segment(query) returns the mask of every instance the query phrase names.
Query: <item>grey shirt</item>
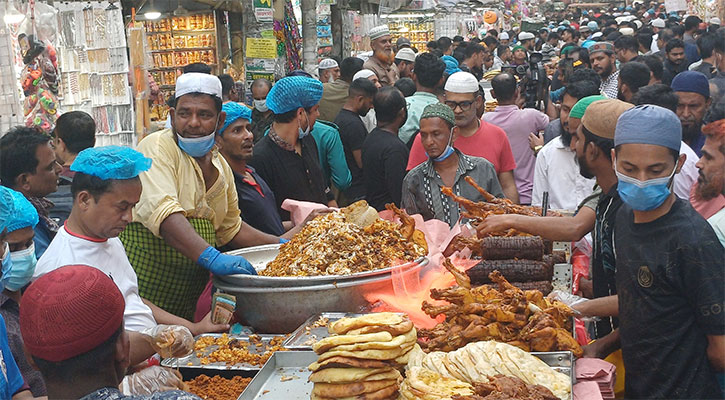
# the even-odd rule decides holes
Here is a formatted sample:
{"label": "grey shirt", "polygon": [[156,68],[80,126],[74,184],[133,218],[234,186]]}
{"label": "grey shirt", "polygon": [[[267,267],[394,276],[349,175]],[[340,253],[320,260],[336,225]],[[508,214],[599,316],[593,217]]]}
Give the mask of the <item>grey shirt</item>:
{"label": "grey shirt", "polygon": [[[446,222],[452,227],[457,223],[461,212],[457,203],[442,193],[440,189],[445,186],[441,178],[435,169],[432,160],[428,160],[409,171],[404,179],[401,206],[409,214],[421,214],[424,220],[437,219]],[[464,177],[469,176],[480,186],[496,197],[504,197],[503,192],[497,177],[493,164],[484,158],[468,156],[455,149],[459,159],[458,166],[452,191],[457,195],[476,202],[485,202],[483,196],[472,186],[465,181]]]}

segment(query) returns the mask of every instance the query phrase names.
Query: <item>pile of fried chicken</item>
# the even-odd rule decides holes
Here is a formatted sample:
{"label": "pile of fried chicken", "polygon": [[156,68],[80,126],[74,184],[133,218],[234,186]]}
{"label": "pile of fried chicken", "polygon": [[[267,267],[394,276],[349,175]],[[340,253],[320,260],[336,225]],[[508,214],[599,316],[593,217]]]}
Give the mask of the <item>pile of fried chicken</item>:
{"label": "pile of fried chicken", "polygon": [[451,400],[559,400],[550,390],[543,386],[527,384],[520,378],[498,374],[492,377],[488,377],[489,382],[474,382],[472,386],[475,394],[463,396],[457,395],[453,396]]}
{"label": "pile of fried chicken", "polygon": [[452,351],[462,347],[468,343],[484,340],[493,340],[516,346],[526,351],[571,351],[578,357],[582,355],[582,348],[573,337],[571,333],[571,318],[574,312],[563,303],[544,298],[542,292],[535,290],[524,291],[512,285],[498,271],[494,271],[488,276],[497,286],[484,285],[472,288],[469,277],[463,272],[454,267],[449,259],[445,259],[444,265],[454,276],[459,286],[443,289],[431,289],[431,297],[436,300],[444,300],[451,304],[437,306],[423,301],[422,310],[433,318],[443,314],[447,318],[432,329],[422,329],[418,331],[419,343],[425,351]]}

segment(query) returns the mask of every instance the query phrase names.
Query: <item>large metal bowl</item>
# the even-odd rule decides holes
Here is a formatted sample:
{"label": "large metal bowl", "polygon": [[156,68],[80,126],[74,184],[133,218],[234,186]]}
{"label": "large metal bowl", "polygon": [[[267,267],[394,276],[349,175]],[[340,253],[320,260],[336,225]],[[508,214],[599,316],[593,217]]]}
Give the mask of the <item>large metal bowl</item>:
{"label": "large metal bowl", "polygon": [[[309,286],[268,288],[264,287],[242,287],[222,280],[218,277],[214,276],[214,284],[217,289],[236,296],[236,314],[242,324],[250,326],[260,333],[289,333],[293,331],[314,314],[322,312],[363,312],[369,305],[363,294],[384,289],[392,292],[392,274],[384,274],[376,276],[353,280]],[[420,270],[422,264],[411,268]]]}
{"label": "large metal bowl", "polygon": [[[317,285],[341,283],[342,282],[363,279],[381,275],[390,275],[393,269],[401,266],[392,266],[383,268],[346,275],[323,275],[317,276],[283,277],[238,274],[234,275],[218,276],[217,280],[236,287],[251,287],[270,288],[293,287],[304,287]],[[280,244],[270,244],[235,250],[225,253],[227,254],[245,257],[258,272],[264,270],[268,264],[276,258],[279,253]],[[419,268],[428,264],[428,258],[422,257],[406,268]]]}

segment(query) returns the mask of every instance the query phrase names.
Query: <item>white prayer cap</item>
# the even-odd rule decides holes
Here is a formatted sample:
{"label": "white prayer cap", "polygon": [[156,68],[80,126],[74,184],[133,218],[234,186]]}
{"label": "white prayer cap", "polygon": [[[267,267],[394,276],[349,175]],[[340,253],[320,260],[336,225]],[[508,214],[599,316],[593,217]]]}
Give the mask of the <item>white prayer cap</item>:
{"label": "white prayer cap", "polygon": [[719,18],[715,17],[714,17],[709,20],[709,24],[714,25],[721,25],[721,21]]}
{"label": "white prayer cap", "polygon": [[479,88],[478,80],[476,79],[474,75],[468,72],[460,71],[451,75],[446,82],[444,89],[447,91],[454,93],[473,93],[478,92]]}
{"label": "white prayer cap", "polygon": [[399,59],[405,61],[411,62],[415,62],[416,56],[415,52],[411,49],[406,47],[399,50],[395,56],[395,59]]}
{"label": "white prayer cap", "polygon": [[627,27],[619,29],[619,32],[624,36],[632,36],[634,35],[634,31],[633,29],[629,27]]}
{"label": "white prayer cap", "polygon": [[518,36],[518,40],[521,41],[535,38],[535,36],[533,33],[527,32],[521,32]]}
{"label": "white prayer cap", "polygon": [[178,98],[186,94],[193,93],[201,93],[210,95],[222,99],[222,86],[220,81],[216,76],[208,74],[191,72],[183,74],[177,78],[175,88],[175,98]]}
{"label": "white prayer cap", "polygon": [[640,29],[641,28],[643,24],[642,22],[638,20],[633,20],[635,21],[632,21],[635,25],[637,29]]}
{"label": "white prayer cap", "polygon": [[592,39],[602,37],[603,35],[604,34],[600,31],[601,32],[597,32],[592,35]]}
{"label": "white prayer cap", "polygon": [[369,32],[369,36],[370,40],[375,40],[386,35],[390,35],[390,33],[389,29],[387,25],[381,25],[379,26],[373,27]]}
{"label": "white prayer cap", "polygon": [[317,69],[322,70],[330,69],[338,67],[338,63],[333,59],[329,58],[324,58],[326,59],[321,60],[319,65]]}
{"label": "white prayer cap", "polygon": [[650,24],[654,27],[661,28],[665,28],[665,22],[663,19],[659,18],[656,18],[652,20]]}
{"label": "white prayer cap", "polygon": [[501,40],[508,40],[510,39],[508,33],[506,32],[501,32],[498,37]]}
{"label": "white prayer cap", "polygon": [[376,74],[372,71],[368,69],[363,69],[359,71],[353,76],[353,81],[357,79],[363,78],[366,79]]}

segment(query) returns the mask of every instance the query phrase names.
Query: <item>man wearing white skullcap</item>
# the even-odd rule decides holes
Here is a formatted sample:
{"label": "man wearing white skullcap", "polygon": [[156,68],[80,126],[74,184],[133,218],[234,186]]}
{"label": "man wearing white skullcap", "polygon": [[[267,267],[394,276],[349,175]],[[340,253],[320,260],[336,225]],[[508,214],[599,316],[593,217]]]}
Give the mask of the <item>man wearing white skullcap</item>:
{"label": "man wearing white skullcap", "polygon": [[206,286],[211,272],[217,274],[241,273],[254,274],[256,270],[242,257],[222,254],[215,248],[225,246],[237,248],[253,245],[279,243],[279,238],[258,231],[241,221],[232,169],[215,148],[216,137],[224,124],[225,114],[222,110],[221,81],[215,76],[202,73],[185,73],[176,80],[176,106],[170,110],[172,128],[153,133],[139,142],[138,150],[153,162],[149,170],[139,175],[143,189],[140,199],[133,210],[133,220],[119,236],[125,247],[129,260],[137,273],[140,295],[171,314],[190,320],[194,317],[197,300]]}
{"label": "man wearing white skullcap", "polygon": [[501,45],[509,45],[510,38],[508,33],[504,31],[500,33],[498,38],[500,42]]}
{"label": "man wearing white skullcap", "polygon": [[[513,171],[516,165],[509,141],[503,129],[477,118],[476,109],[484,103],[483,93],[475,77],[468,72],[461,71],[450,76],[445,84],[445,103],[454,111],[455,119],[455,124],[458,128],[458,134],[455,140],[455,148],[469,156],[485,158],[492,163],[505,196],[514,202],[518,202],[519,198],[515,183]],[[423,148],[420,135],[416,135],[410,153],[407,169],[411,170],[428,159]]]}
{"label": "man wearing white skullcap", "polygon": [[533,33],[527,32],[521,32],[518,36],[519,44],[523,47],[529,52],[533,51],[534,48],[535,36]]}
{"label": "man wearing white skullcap", "polygon": [[391,86],[399,79],[399,72],[394,62],[394,54],[392,48],[392,39],[389,29],[387,25],[382,25],[374,27],[370,30],[369,35],[371,46],[373,50],[373,54],[365,63],[363,68],[368,69],[374,72],[382,86]]}
{"label": "man wearing white skullcap", "polygon": [[324,83],[333,82],[340,77],[340,69],[338,63],[334,59],[328,58],[324,58],[320,63],[318,67],[319,75],[319,80]]}
{"label": "man wearing white skullcap", "polygon": [[533,178],[536,159],[534,153],[529,144],[529,136],[545,129],[549,122],[549,116],[535,109],[529,108],[521,109],[516,105],[516,101],[519,97],[519,91],[515,77],[508,73],[503,73],[492,79],[492,94],[498,101],[498,105],[494,111],[483,115],[483,119],[503,129],[508,137],[516,162],[516,168],[513,172],[520,199],[521,204],[530,204],[533,187]]}

